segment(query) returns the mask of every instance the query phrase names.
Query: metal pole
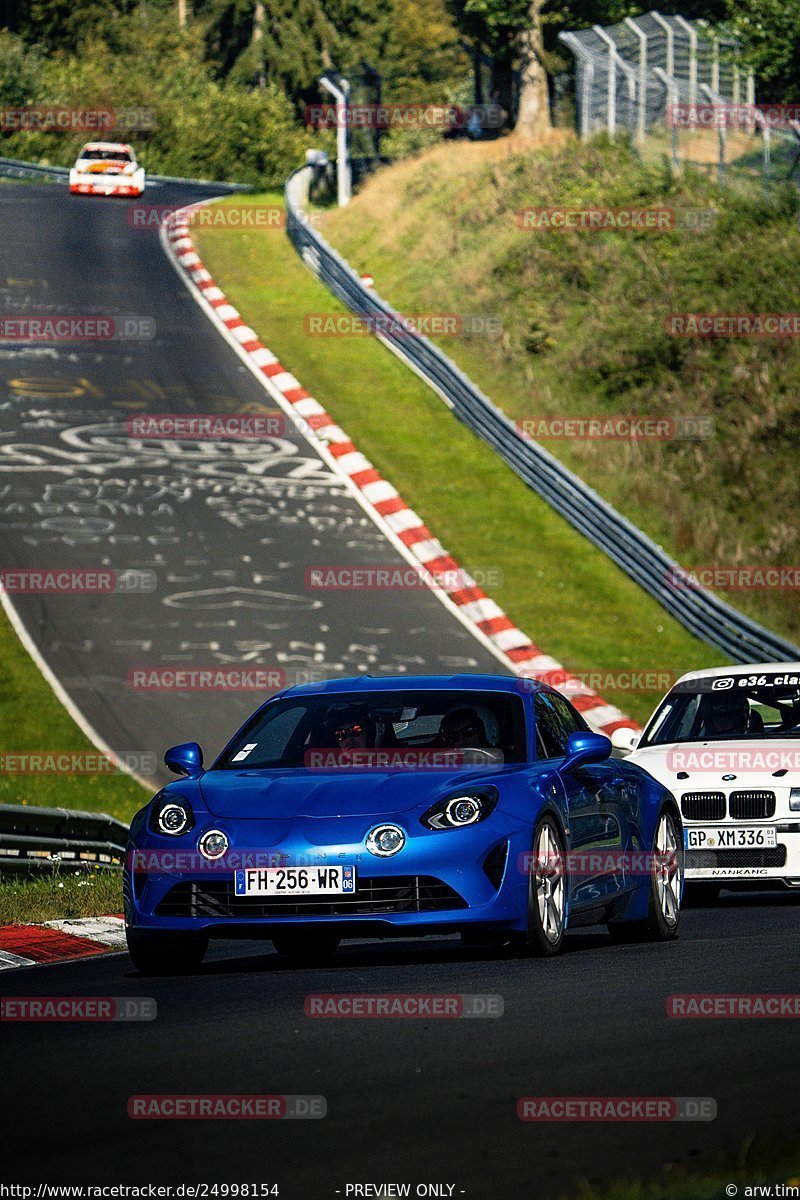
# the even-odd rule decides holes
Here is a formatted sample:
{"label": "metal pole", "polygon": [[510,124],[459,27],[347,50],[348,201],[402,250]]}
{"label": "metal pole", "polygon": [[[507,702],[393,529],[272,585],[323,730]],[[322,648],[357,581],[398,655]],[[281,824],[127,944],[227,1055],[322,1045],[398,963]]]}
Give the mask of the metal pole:
{"label": "metal pole", "polygon": [[582,140],[587,140],[591,133],[591,108],[594,85],[594,61],[590,59],[584,63],[582,96],[581,127],[581,134]]}
{"label": "metal pole", "polygon": [[647,86],[647,35],[637,24],[633,19],[628,17],[624,21],[635,33],[639,41],[638,99],[637,116],[637,138],[640,142],[644,140],[646,127]]}
{"label": "metal pole", "polygon": [[608,46],[609,100],[609,134],[613,139],[616,128],[616,69],[618,68],[627,81],[628,88],[629,109],[632,115],[634,108],[636,89],[635,73],[631,65],[621,57],[612,38],[603,27],[595,25],[592,31]]}
{"label": "metal pole", "polygon": [[696,105],[697,89],[697,33],[695,28],[681,16],[675,16],[675,21],[679,23],[684,29],[688,35],[690,47],[689,82],[689,101],[692,106]]}
{"label": "metal pole", "polygon": [[616,126],[616,67],[613,56],[613,46],[609,41],[608,54],[608,63],[607,67],[608,75],[608,100],[607,125],[609,136],[613,140],[615,136]]}
{"label": "metal pole", "polygon": [[348,149],[347,108],[350,85],[346,80],[341,79],[341,87],[337,87],[326,75],[320,78],[320,86],[335,98],[337,109],[337,202],[340,207],[347,206],[351,197],[351,179]]}
{"label": "metal pole", "polygon": [[661,68],[654,68],[654,74],[664,83],[667,93],[667,104],[673,109],[673,116],[671,124],[672,140],[672,161],[675,168],[679,167],[679,138],[677,109],[678,105],[678,90],[676,82]]}
{"label": "metal pole", "polygon": [[664,31],[666,36],[666,74],[672,78],[674,75],[674,34],[671,24],[660,13],[653,11],[650,15],[661,27]]}

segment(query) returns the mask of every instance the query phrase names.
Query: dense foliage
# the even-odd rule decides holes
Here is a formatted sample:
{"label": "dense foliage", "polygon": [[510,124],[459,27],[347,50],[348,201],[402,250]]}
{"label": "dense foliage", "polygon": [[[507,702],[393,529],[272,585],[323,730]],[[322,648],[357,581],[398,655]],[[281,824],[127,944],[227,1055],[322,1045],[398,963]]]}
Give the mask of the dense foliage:
{"label": "dense foliage", "polygon": [[[489,88],[511,112],[511,78],[532,22],[538,26],[535,53],[551,76],[569,64],[557,40],[559,30],[615,21],[656,6],[619,0],[1,0],[5,29],[0,26],[0,105],[137,106],[154,110],[154,129],[132,135],[148,169],[278,182],[309,144],[328,145],[331,137],[304,129],[305,105],[319,99],[318,79],[323,70],[341,70],[358,80],[366,63],[380,75],[384,100],[462,103],[470,101],[475,51],[494,60]],[[800,84],[800,8],[773,0],[659,0],[658,9],[731,25],[743,40],[747,61],[756,68],[761,99],[794,101]],[[4,133],[1,144],[5,153],[68,163],[81,136]]]}

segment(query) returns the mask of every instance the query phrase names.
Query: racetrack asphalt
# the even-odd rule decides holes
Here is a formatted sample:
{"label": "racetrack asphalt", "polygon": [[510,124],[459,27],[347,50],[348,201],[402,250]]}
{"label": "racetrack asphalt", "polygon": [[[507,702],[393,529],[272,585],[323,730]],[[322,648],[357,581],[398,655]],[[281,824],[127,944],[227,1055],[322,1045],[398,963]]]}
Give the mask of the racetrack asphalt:
{"label": "racetrack asphalt", "polygon": [[141,201],[70,196],[64,187],[0,184],[0,243],[4,246],[0,290],[2,317],[106,317],[143,332],[146,336],[52,343],[0,339],[0,548],[4,569],[42,567],[154,572],[155,590],[96,595],[16,595],[11,598],[37,648],[86,719],[112,749],[160,757],[169,744],[199,740],[210,760],[262,697],[264,693],[147,691],[129,686],[130,672],[140,668],[262,668],[291,683],[306,677],[468,671],[508,671],[426,587],[356,593],[308,587],[305,573],[313,566],[408,566],[339,478],[300,435],[256,443],[135,440],[127,435],[127,418],[146,413],[212,413],[275,409],[261,387],[205,316],[163,253],[156,226],[137,228],[134,207],[187,203],[211,194],[208,189],[179,184],[148,188]]}
{"label": "racetrack asphalt", "polygon": [[[679,1020],[667,1017],[666,998],[673,993],[795,992],[798,896],[780,893],[724,896],[718,907],[686,910],[679,940],[667,945],[613,946],[603,929],[572,932],[562,957],[544,962],[463,949],[455,939],[345,944],[329,966],[291,967],[262,942],[216,942],[198,976],[158,978],[140,977],[125,954],[3,973],[2,996],[147,996],[157,1000],[157,1018],[148,1023],[4,1024],[0,1090],[14,1130],[4,1141],[0,1177],[14,1182],[272,1182],[288,1200],[335,1200],[351,1183],[454,1183],[453,1195],[495,1200],[512,1195],[541,1198],[576,1194],[575,1177],[603,1180],[627,1170],[647,1176],[669,1162],[690,1167],[724,1150],[734,1151],[755,1131],[798,1130],[798,1022],[789,1019]],[[522,1096],[653,1096],[712,1097],[718,1114],[712,1122],[643,1124],[535,1124],[518,1120],[515,1105]],[[328,1116],[320,1120],[133,1120],[126,1115],[130,1096],[153,1095],[301,1094],[325,1096]],[[422,1019],[316,1019],[303,1013],[307,995],[338,993],[499,994],[505,1007],[500,1018]]]}
{"label": "racetrack asphalt", "polygon": [[[3,1183],[275,1182],[288,1200],[344,1196],[348,1183],[452,1183],[454,1197],[574,1196],[576,1177],[604,1180],[628,1169],[648,1175],[669,1163],[688,1165],[739,1145],[754,1131],[799,1130],[797,1020],[670,1020],[665,1001],[673,993],[797,991],[797,894],[727,895],[717,907],[686,911],[679,940],[669,945],[614,946],[603,930],[575,931],[562,958],[544,962],[461,948],[454,939],[347,944],[331,965],[297,968],[276,957],[268,943],[216,942],[197,977],[142,978],[124,954],[2,973],[2,996],[151,996],[157,1001],[157,1019],[148,1023],[3,1024],[0,1087],[6,1117],[0,1150]],[[1,311],[7,315],[131,315],[155,320],[155,336],[138,341],[0,347],[0,548],[5,568],[67,566],[154,570],[157,589],[139,595],[14,597],[14,603],[39,651],[89,722],[115,750],[156,751],[192,737],[212,753],[259,699],[251,693],[144,693],[126,686],[133,666],[259,665],[352,672],[500,670],[497,660],[427,591],[310,594],[303,575],[311,564],[402,564],[349,492],[305,443],[255,449],[130,443],[124,422],[133,413],[236,411],[265,399],[256,382],[206,319],[164,256],[156,234],[131,229],[127,202],[70,197],[59,187],[0,185]],[[532,1124],[516,1118],[520,1096],[711,1096],[718,1107],[715,1121],[659,1124]],[[126,1115],[131,1095],[172,1094],[322,1094],[328,1105],[324,1120],[236,1121],[136,1121]],[[496,1019],[312,1019],[303,1015],[306,995],[331,992],[489,994],[503,997],[504,1015]],[[166,186],[147,192],[145,203],[174,204],[209,194],[198,187]]]}

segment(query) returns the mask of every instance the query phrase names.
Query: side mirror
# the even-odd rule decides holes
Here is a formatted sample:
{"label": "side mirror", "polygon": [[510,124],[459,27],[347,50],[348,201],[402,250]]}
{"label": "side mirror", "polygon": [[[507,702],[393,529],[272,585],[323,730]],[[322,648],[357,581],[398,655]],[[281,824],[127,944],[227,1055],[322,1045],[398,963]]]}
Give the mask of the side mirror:
{"label": "side mirror", "polygon": [[203,770],[203,753],[201,747],[195,742],[189,742],[171,748],[164,754],[164,760],[168,768],[176,774],[194,778],[200,775]]}
{"label": "side mirror", "polygon": [[603,735],[591,732],[575,732],[568,737],[566,756],[559,770],[569,773],[586,764],[605,760],[610,756],[612,747],[611,741]]}
{"label": "side mirror", "polygon": [[636,749],[641,738],[641,731],[632,729],[628,727],[619,727],[612,732],[611,739],[612,746],[616,749],[631,753]]}

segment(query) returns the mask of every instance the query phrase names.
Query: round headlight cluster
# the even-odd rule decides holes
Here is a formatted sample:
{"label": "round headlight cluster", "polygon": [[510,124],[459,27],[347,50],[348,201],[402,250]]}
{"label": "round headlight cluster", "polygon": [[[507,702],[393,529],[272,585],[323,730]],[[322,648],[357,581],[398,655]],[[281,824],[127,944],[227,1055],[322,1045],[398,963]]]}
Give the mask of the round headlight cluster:
{"label": "round headlight cluster", "polygon": [[198,841],[198,849],[205,858],[212,861],[219,859],[226,853],[229,847],[229,839],[223,831],[216,829],[211,829],[202,834]]}
{"label": "round headlight cluster", "polygon": [[174,836],[180,835],[190,827],[191,819],[188,811],[180,804],[170,801],[159,810],[156,820],[157,826],[160,832]]}
{"label": "round headlight cluster", "polygon": [[424,827],[434,830],[450,830],[467,827],[484,821],[491,815],[499,799],[499,793],[496,788],[487,786],[472,792],[442,798],[428,810],[420,819]]}
{"label": "round headlight cluster", "polygon": [[384,824],[375,827],[367,836],[366,845],[368,850],[373,854],[380,857],[389,857],[398,853],[406,843],[406,834],[398,825]]}
{"label": "round headlight cluster", "polygon": [[480,798],[475,796],[464,796],[454,798],[448,802],[445,811],[446,817],[453,826],[463,826],[472,824],[480,820],[483,810],[483,806]]}

